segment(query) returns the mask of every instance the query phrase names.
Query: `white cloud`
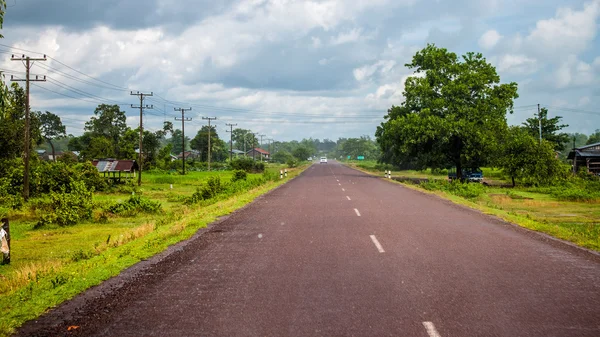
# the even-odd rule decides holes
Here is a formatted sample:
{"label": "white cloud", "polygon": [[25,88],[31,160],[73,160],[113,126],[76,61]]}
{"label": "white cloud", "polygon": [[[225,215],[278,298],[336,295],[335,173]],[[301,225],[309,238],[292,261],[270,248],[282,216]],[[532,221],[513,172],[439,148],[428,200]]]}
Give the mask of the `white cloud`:
{"label": "white cloud", "polygon": [[336,45],[337,45],[354,42],[359,41],[362,37],[362,29],[358,28],[355,28],[349,31],[339,33],[339,34],[331,39],[331,44]]}
{"label": "white cloud", "polygon": [[589,64],[579,60],[575,55],[570,55],[565,62],[561,64],[559,68],[554,72],[555,88],[562,88],[583,86],[587,86],[597,82],[597,77],[592,66]]}
{"label": "white cloud", "polygon": [[493,48],[499,42],[502,37],[496,30],[488,30],[483,34],[479,40],[479,45],[483,48],[488,50]]}
{"label": "white cloud", "polygon": [[589,96],[584,96],[580,98],[578,104],[579,107],[584,107],[591,103],[591,100]]}
{"label": "white cloud", "polygon": [[317,48],[321,47],[322,43],[320,38],[316,37],[311,37],[312,43],[313,48]]}
{"label": "white cloud", "polygon": [[372,76],[378,72],[383,75],[385,75],[391,71],[395,66],[396,62],[392,60],[382,60],[373,64],[360,67],[353,70],[353,74],[355,79],[360,82],[369,80]]}
{"label": "white cloud", "polygon": [[537,69],[537,62],[535,59],[528,57],[524,55],[512,54],[506,54],[501,56],[498,62],[498,71],[512,73],[525,74],[529,74],[534,73]]}
{"label": "white cloud", "polygon": [[585,50],[594,39],[597,31],[597,25],[596,21],[600,13],[600,0],[596,0],[585,4],[582,10],[576,11],[570,8],[562,8],[558,9],[554,18],[538,21],[535,28],[527,38],[527,41],[532,44],[534,48],[539,48],[544,49],[540,52],[546,52],[559,51],[562,55],[566,52],[575,54]]}

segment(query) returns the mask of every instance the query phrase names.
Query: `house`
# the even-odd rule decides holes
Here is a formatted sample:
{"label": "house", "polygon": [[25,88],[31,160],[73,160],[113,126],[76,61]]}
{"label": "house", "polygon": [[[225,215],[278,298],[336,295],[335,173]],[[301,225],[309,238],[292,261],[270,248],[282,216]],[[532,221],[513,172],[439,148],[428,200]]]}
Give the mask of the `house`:
{"label": "house", "polygon": [[[183,154],[185,155],[185,159],[196,159],[200,158],[200,152],[195,150],[191,150],[189,151],[185,151]],[[177,155],[177,159],[182,159],[182,153],[181,153]]]}
{"label": "house", "polygon": [[61,151],[59,151],[55,152],[55,155],[53,156],[51,151],[47,151],[42,149],[43,150],[36,150],[37,153],[40,159],[46,161],[54,161],[59,158],[65,153]]}
{"label": "house", "polygon": [[230,152],[233,156],[237,157],[241,156],[245,154],[245,152],[240,150],[234,149],[231,151]]}
{"label": "house", "polygon": [[119,160],[107,158],[107,159],[93,160],[92,163],[98,170],[106,179],[110,179],[116,182],[120,182],[122,178],[123,179],[128,180],[135,177],[135,172],[140,168],[135,160]]}
{"label": "house", "polygon": [[600,143],[593,144],[587,145],[577,148],[573,148],[566,159],[573,160],[573,172],[577,172],[580,167],[586,167],[588,172],[596,175],[600,175]]}
{"label": "house", "polygon": [[261,148],[255,148],[247,152],[247,156],[252,158],[262,160],[269,160],[270,158],[270,153],[267,151]]}

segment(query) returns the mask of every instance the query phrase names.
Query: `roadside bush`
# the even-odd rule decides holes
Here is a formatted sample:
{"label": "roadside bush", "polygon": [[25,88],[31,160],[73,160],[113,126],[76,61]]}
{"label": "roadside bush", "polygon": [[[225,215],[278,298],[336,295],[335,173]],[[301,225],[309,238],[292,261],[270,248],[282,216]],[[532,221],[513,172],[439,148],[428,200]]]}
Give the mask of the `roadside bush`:
{"label": "roadside bush", "polygon": [[203,200],[207,200],[213,198],[219,194],[225,189],[225,185],[221,184],[220,177],[216,176],[208,178],[206,183],[197,189],[191,197],[186,200],[185,204],[193,204]]}
{"label": "roadside bush", "polygon": [[297,159],[291,158],[287,161],[287,167],[289,168],[293,168],[297,167],[298,163]]}
{"label": "roadside bush", "polygon": [[579,188],[568,188],[564,189],[556,189],[550,194],[554,197],[561,201],[587,202],[591,201],[600,200],[600,192],[596,191],[594,192],[586,190]]}
{"label": "roadside bush", "polygon": [[163,210],[160,202],[156,201],[137,195],[132,195],[129,199],[123,202],[117,203],[109,207],[108,210],[111,213],[124,216],[131,216],[135,215],[139,213],[157,213]]}
{"label": "roadside bush", "polygon": [[109,185],[104,177],[99,173],[97,168],[90,162],[76,164],[75,168],[79,174],[78,178],[85,182],[88,189],[92,189],[95,191],[104,191],[108,189]]}
{"label": "roadside bush", "polygon": [[84,182],[80,181],[74,181],[69,184],[69,191],[63,186],[60,192],[51,192],[49,202],[45,203],[40,203],[38,211],[43,213],[40,218],[40,220],[36,225],[38,228],[46,225],[55,224],[61,226],[65,226],[74,225],[83,220],[92,218],[93,204],[93,190],[88,190]]}
{"label": "roadside bush", "polygon": [[231,182],[235,182],[241,180],[246,180],[247,178],[247,172],[243,170],[235,170],[231,179]]}
{"label": "roadside bush", "polygon": [[485,188],[482,184],[476,183],[463,183],[459,181],[454,181],[450,182],[443,180],[430,180],[419,185],[426,190],[436,191],[434,190],[447,192],[463,198],[469,199],[476,198],[485,192]]}
{"label": "roadside bush", "polygon": [[258,173],[263,172],[265,167],[264,163],[259,161],[255,161],[249,158],[239,158],[232,161],[230,165],[233,170],[243,170],[249,173]]}

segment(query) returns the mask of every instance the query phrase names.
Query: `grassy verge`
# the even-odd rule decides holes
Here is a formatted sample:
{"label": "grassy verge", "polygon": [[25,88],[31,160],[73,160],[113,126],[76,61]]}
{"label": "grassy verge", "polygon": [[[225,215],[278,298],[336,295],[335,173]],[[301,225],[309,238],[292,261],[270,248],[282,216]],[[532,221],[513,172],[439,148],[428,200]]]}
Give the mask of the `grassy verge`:
{"label": "grassy verge", "polygon": [[[230,179],[232,172],[194,172],[184,176],[176,176],[145,174],[142,189],[135,189],[137,194],[161,202],[163,211],[158,214],[139,214],[135,216],[113,216],[100,221],[95,220],[73,226],[38,229],[33,229],[36,219],[30,210],[11,213],[12,255],[11,265],[0,266],[0,336],[8,335],[24,322],[37,317],[49,309],[96,285],[138,262],[165,250],[168,246],[189,238],[199,229],[214,221],[219,217],[230,213],[298,175],[305,167],[289,170],[288,179],[269,181],[258,187],[229,196],[185,206],[181,201],[181,196],[190,196],[210,176],[219,176],[222,180]],[[132,193],[125,187],[122,191],[95,194],[94,201],[99,207],[126,200]],[[96,210],[95,218],[102,214],[102,210]],[[269,169],[278,172],[279,167]]]}
{"label": "grassy verge", "polygon": [[[493,215],[510,222],[535,231],[542,232],[592,250],[600,251],[600,199],[594,199],[583,201],[564,201],[559,194],[555,193],[557,188],[550,188],[546,189],[536,188],[518,187],[510,189],[476,184],[461,184],[466,186],[453,186],[444,182],[445,177],[426,172],[416,172],[421,176],[415,176],[415,171],[395,171],[392,176],[399,176],[440,179],[437,181],[419,185],[396,182],[405,186],[422,192],[434,194],[462,205],[479,210],[483,213]],[[371,167],[362,167],[350,162],[348,165],[367,173],[383,176],[383,172]],[[501,173],[496,172],[496,177],[500,177]]]}

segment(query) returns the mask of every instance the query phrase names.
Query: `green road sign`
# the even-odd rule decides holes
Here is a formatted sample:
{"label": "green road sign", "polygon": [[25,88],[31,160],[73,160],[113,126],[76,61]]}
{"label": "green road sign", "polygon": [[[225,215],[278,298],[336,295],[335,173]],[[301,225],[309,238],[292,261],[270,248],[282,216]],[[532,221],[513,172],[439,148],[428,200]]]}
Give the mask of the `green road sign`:
{"label": "green road sign", "polygon": [[347,159],[350,160],[351,158],[351,156],[347,156]]}
{"label": "green road sign", "polygon": [[360,160],[364,160],[364,156],[357,156],[357,159]]}

